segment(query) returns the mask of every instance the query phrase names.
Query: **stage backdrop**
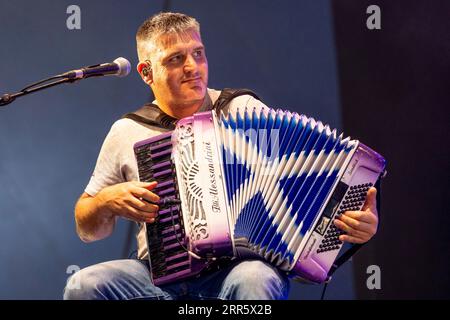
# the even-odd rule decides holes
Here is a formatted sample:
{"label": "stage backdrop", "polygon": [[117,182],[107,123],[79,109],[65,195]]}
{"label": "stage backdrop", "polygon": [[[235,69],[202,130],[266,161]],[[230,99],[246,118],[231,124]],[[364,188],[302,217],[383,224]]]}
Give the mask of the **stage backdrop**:
{"label": "stage backdrop", "polygon": [[[362,28],[358,14],[374,2],[367,0],[339,0],[333,2],[333,9],[339,70],[340,94],[344,128],[348,133],[368,142],[388,158],[388,173],[383,183],[382,207],[379,234],[354,258],[356,294],[360,299],[450,299],[450,234],[449,230],[450,218],[448,206],[450,174],[449,128],[450,40],[449,1],[376,1],[381,11],[381,30]],[[366,286],[366,279],[375,272],[374,265],[379,271],[380,279],[378,287]]]}
{"label": "stage backdrop", "polygon": [[[84,80],[72,85],[67,84],[27,96],[0,110],[0,270],[0,299],[60,299],[67,278],[72,270],[107,260],[123,258],[126,254],[128,222],[120,221],[113,236],[105,240],[89,244],[81,243],[75,232],[73,210],[75,202],[84,189],[94,167],[101,144],[111,125],[123,114],[136,108],[151,98],[150,90],[140,79],[134,68],[137,62],[134,33],[145,18],[164,9],[184,12],[197,18],[200,23],[209,63],[211,88],[246,87],[255,90],[269,106],[286,108],[318,118],[337,128],[341,128],[339,92],[337,82],[336,55],[331,5],[329,1],[142,1],[59,1],[43,0],[38,2],[0,0],[0,93],[15,91],[34,81],[83,66],[111,61],[120,56],[126,57],[133,65],[133,72],[126,78],[108,77]],[[327,298],[355,299],[351,264],[347,264],[335,277],[327,292]],[[295,299],[319,299],[322,287],[293,284],[290,298]],[[80,29],[68,29],[67,20],[73,12],[65,13],[70,5],[77,5],[81,11]]]}

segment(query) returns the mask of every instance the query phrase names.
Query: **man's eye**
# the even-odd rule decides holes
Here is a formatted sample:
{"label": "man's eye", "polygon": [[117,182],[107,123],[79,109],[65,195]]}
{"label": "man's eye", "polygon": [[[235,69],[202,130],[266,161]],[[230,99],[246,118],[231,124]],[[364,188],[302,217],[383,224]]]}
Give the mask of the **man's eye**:
{"label": "man's eye", "polygon": [[181,61],[181,56],[179,55],[177,55],[172,57],[169,59],[170,64],[171,63],[176,63],[180,61]]}
{"label": "man's eye", "polygon": [[198,51],[194,51],[193,55],[197,58],[202,57],[203,53],[202,50],[196,50]]}

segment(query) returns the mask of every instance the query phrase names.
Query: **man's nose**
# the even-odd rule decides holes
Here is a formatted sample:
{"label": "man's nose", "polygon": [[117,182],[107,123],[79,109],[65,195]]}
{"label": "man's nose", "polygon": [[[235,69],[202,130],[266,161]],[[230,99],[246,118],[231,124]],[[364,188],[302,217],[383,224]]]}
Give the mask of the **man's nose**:
{"label": "man's nose", "polygon": [[197,70],[198,64],[194,57],[192,55],[188,55],[185,61],[184,67],[184,71],[187,73],[196,72]]}

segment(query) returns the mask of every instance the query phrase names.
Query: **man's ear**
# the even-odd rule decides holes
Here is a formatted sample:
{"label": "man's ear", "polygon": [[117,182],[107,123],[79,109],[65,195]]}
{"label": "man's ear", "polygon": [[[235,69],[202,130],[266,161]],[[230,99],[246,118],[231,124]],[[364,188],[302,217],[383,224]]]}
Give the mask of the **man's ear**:
{"label": "man's ear", "polygon": [[151,65],[149,61],[144,61],[146,62],[140,62],[137,66],[137,70],[144,82],[150,85],[153,83],[153,77]]}

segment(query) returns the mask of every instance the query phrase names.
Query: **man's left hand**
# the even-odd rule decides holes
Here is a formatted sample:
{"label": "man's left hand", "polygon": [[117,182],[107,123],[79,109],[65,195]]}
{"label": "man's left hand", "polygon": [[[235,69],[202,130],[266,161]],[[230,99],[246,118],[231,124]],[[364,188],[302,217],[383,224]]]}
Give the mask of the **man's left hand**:
{"label": "man's left hand", "polygon": [[346,234],[340,236],[338,240],[354,243],[361,244],[368,241],[376,234],[378,226],[378,214],[376,206],[376,198],[377,190],[373,187],[368,190],[368,191],[365,203],[361,211],[345,211],[340,217],[335,219],[334,224],[340,229],[346,232]]}

